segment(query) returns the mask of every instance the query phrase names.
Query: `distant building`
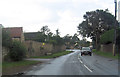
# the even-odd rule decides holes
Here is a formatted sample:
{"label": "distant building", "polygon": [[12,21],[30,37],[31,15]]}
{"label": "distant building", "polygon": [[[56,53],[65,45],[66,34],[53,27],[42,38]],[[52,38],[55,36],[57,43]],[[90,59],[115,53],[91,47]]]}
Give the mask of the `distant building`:
{"label": "distant building", "polygon": [[40,32],[27,32],[29,33],[25,33],[24,32],[25,40],[32,40],[36,38],[39,33]]}
{"label": "distant building", "polygon": [[3,30],[4,30],[9,33],[10,33],[10,38],[11,36],[12,40],[17,40],[23,42],[24,40],[23,28],[21,27],[11,27],[7,28],[3,28]]}
{"label": "distant building", "polygon": [[29,33],[24,33],[25,40],[35,40],[36,38],[40,33],[41,32],[27,32]]}

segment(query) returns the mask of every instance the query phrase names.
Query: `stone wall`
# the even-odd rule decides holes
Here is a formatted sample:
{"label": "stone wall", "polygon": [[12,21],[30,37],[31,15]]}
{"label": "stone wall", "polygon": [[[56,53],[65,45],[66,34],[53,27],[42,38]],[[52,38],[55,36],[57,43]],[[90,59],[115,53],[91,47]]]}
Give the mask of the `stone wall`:
{"label": "stone wall", "polygon": [[7,56],[7,55],[9,51],[9,49],[5,47],[2,47],[2,60],[5,61],[3,60],[8,59]]}
{"label": "stone wall", "polygon": [[101,45],[100,51],[107,52],[113,52],[113,44],[109,44],[105,45]]}
{"label": "stone wall", "polygon": [[63,51],[67,48],[63,45],[61,46],[55,46],[51,44],[43,43],[38,42],[34,41],[25,41],[25,45],[26,45],[28,51],[27,52],[27,57],[36,56],[46,55],[48,53],[53,53],[61,51]]}

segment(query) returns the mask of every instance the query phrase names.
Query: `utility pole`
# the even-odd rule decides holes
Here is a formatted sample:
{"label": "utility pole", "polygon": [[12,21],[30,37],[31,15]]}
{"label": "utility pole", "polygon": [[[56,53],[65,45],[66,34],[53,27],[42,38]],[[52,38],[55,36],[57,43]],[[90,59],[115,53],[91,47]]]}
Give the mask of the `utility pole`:
{"label": "utility pole", "polygon": [[113,48],[113,54],[115,57],[116,45],[116,27],[117,23],[116,25],[117,12],[117,0],[114,0],[115,6],[115,18],[114,31],[114,35]]}

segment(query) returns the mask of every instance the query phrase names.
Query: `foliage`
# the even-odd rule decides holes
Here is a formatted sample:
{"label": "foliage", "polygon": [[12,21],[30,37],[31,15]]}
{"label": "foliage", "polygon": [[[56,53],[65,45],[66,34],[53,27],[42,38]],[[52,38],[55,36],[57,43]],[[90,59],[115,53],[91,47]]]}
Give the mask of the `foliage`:
{"label": "foliage", "polygon": [[59,36],[60,33],[58,29],[56,31],[56,35],[53,35],[53,34],[48,27],[49,26],[44,26],[40,29],[40,33],[39,31],[34,39],[32,39],[32,40],[40,42],[50,43],[54,45],[63,45],[64,44],[64,40]]}
{"label": "foliage", "polygon": [[48,26],[44,26],[40,29],[40,33],[41,32],[44,34],[48,34],[50,32],[50,28],[49,30]]}
{"label": "foliage", "polygon": [[58,28],[56,31],[56,36],[59,36],[60,33]]}
{"label": "foliage", "polygon": [[53,43],[57,45],[63,45],[64,43],[63,37],[62,39],[60,36],[53,36],[53,38],[51,38],[55,41]]}
{"label": "foliage", "polygon": [[84,36],[87,37],[91,37],[91,38],[97,35],[97,34],[101,34],[106,31],[111,29],[112,28],[113,28],[115,20],[113,15],[107,11],[99,10],[95,10],[97,11],[86,12],[86,14],[84,16],[85,21],[84,21],[80,24],[79,24],[78,28],[80,33]]}
{"label": "foliage", "polygon": [[101,36],[104,32],[109,30],[113,28],[115,20],[114,16],[110,13],[109,14],[108,10],[103,11],[105,10],[97,10],[95,11],[85,12],[87,13],[83,16],[85,20],[86,21],[84,21],[80,24],[79,24],[78,28],[78,32],[82,35],[84,36],[82,37],[91,37],[93,41],[97,42],[96,43],[97,49],[98,50],[100,42],[99,39],[100,41],[100,34]]}
{"label": "foliage", "polygon": [[20,42],[15,40],[15,41],[12,42],[12,45],[10,49],[9,55],[12,61],[19,61],[24,59],[22,58],[25,58],[26,53],[26,49],[24,45]]}
{"label": "foliage", "polygon": [[66,45],[70,44],[71,45],[75,44],[80,41],[77,34],[75,32],[74,36],[71,36],[68,34],[65,36],[63,38]]}
{"label": "foliage", "polygon": [[78,42],[79,40],[77,33],[76,35],[75,33],[71,40],[71,44],[74,44]]}
{"label": "foliage", "polygon": [[68,33],[66,36],[62,37],[60,37],[60,33],[58,28],[56,31],[56,34],[53,34],[48,27],[49,26],[43,26],[40,30],[39,32],[31,33],[25,33],[25,37],[26,35],[25,39],[30,40],[34,40],[35,41],[49,43],[55,45],[63,45],[68,43],[73,44],[74,44],[79,41],[78,35],[76,34],[73,35],[75,36],[70,36]]}
{"label": "foliage", "polygon": [[71,41],[72,37],[73,36],[71,36],[68,34],[62,38],[65,40],[63,41],[67,43]]}
{"label": "foliage", "polygon": [[45,42],[47,37],[47,35],[46,35],[41,32],[39,32],[34,40],[40,42]]}
{"label": "foliage", "polygon": [[90,42],[85,40],[80,40],[79,42],[80,46],[86,47],[90,46]]}
{"label": "foliage", "polygon": [[100,43],[101,42],[103,44],[108,44],[113,42],[114,36],[114,29],[110,30],[101,35]]}

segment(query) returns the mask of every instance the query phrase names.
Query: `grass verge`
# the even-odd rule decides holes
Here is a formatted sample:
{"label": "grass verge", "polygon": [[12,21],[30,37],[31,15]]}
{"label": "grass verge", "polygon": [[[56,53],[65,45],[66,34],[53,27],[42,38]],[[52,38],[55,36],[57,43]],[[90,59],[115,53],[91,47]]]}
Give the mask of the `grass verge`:
{"label": "grass verge", "polygon": [[41,62],[39,61],[32,61],[22,60],[24,61],[12,62],[2,62],[2,68],[4,69],[16,67],[25,66],[36,64]]}
{"label": "grass verge", "polygon": [[54,58],[68,54],[74,52],[72,51],[60,51],[62,52],[58,52],[51,55],[43,56],[35,56],[30,58],[44,58],[45,59]]}
{"label": "grass verge", "polygon": [[96,49],[93,49],[93,53],[97,54],[98,55],[110,58],[117,59],[119,58],[117,53],[116,56],[113,56],[113,54],[109,52],[96,51]]}

